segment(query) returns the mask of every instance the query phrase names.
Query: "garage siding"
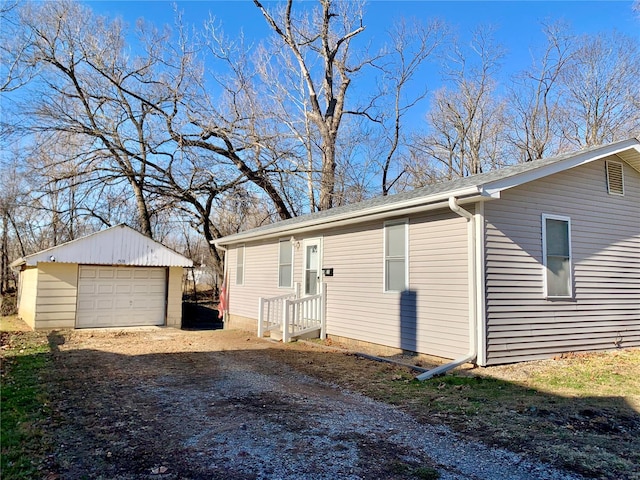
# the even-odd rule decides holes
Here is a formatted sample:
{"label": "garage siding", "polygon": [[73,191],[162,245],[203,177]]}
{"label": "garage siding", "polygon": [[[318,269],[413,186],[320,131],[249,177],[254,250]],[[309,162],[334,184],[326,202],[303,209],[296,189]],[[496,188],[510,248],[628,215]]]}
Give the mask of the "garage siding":
{"label": "garage siding", "polygon": [[36,299],[37,289],[38,267],[30,267],[20,272],[19,308],[18,313],[19,316],[30,328],[35,329],[35,319]]}
{"label": "garage siding", "polygon": [[182,320],[182,303],[183,277],[184,271],[183,267],[169,267],[168,282],[166,324],[171,327],[180,328]]}
{"label": "garage siding", "polygon": [[60,263],[38,263],[37,293],[35,311],[35,327],[39,329],[60,328],[73,328],[75,324],[75,315],[77,295],[77,276],[78,269],[76,264]]}

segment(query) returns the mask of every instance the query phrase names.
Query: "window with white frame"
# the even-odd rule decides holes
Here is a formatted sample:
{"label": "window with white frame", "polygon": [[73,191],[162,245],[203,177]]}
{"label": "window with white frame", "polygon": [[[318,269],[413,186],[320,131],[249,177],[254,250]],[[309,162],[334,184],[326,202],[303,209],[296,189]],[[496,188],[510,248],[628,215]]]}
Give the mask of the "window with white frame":
{"label": "window with white frame", "polygon": [[408,221],[404,221],[388,222],[384,224],[384,292],[400,292],[405,291],[408,287]]}
{"label": "window with white frame", "polygon": [[542,215],[542,222],[543,244],[543,258],[545,270],[545,282],[546,296],[549,298],[571,298],[573,290],[572,279],[571,234],[570,219],[566,217],[551,215]]}
{"label": "window with white frame", "polygon": [[279,245],[279,261],[278,286],[282,288],[291,288],[293,285],[293,246],[291,241],[287,239],[288,240],[280,240]]}
{"label": "window with white frame", "polygon": [[236,285],[243,285],[244,281],[244,273],[245,267],[244,269],[245,257],[245,245],[241,245],[236,248]]}

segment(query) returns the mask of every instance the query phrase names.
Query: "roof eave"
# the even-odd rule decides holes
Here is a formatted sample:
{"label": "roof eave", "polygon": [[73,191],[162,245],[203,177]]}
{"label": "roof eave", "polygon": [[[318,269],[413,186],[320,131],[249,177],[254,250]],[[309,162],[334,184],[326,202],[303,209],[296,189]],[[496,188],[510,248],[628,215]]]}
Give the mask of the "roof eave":
{"label": "roof eave", "polygon": [[17,268],[27,264],[26,258],[24,257],[20,257],[22,258],[19,258],[13,262],[9,264],[9,268],[13,270],[16,270]]}
{"label": "roof eave", "polygon": [[[401,215],[410,210],[425,208],[442,202],[447,202],[450,197],[478,200],[483,196],[480,185],[452,191],[443,192],[425,197],[419,197],[401,202],[372,207],[367,209],[352,211],[324,218],[319,218],[288,225],[278,226],[263,232],[249,231],[217,239],[211,241],[216,247],[233,245],[253,240],[270,238],[287,235],[296,232],[314,230],[329,226],[334,226],[339,223],[349,222],[351,224],[357,224],[372,220],[376,218]],[[446,203],[442,207],[446,207]]]}
{"label": "roof eave", "polygon": [[[482,189],[483,194],[494,198],[498,198],[501,191],[522,185],[526,183],[588,163],[608,157],[629,152],[633,153],[633,159],[640,161],[640,141],[634,138],[599,147],[596,149],[577,154],[561,161],[542,166],[538,168],[485,184]],[[635,168],[635,166],[630,160],[626,160],[630,165]],[[620,158],[624,158],[623,154]]]}

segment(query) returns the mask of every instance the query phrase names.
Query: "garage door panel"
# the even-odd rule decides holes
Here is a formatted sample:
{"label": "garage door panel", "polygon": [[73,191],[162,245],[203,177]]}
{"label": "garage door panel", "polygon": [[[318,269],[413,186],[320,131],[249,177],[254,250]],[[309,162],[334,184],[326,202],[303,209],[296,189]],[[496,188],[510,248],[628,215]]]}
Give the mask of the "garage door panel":
{"label": "garage door panel", "polygon": [[84,267],[83,273],[83,277],[88,279],[89,278],[96,278],[97,276],[97,270],[94,268],[88,267]]}
{"label": "garage door panel", "polygon": [[118,294],[129,294],[136,291],[136,287],[129,284],[119,284],[115,286],[115,293]]}
{"label": "garage door panel", "polygon": [[95,302],[93,299],[81,298],[78,301],[78,310],[91,310],[95,308]]}
{"label": "garage door panel", "polygon": [[113,268],[99,268],[97,272],[98,272],[98,278],[103,279],[111,279],[115,277],[115,273]]}
{"label": "garage door panel", "polygon": [[156,279],[160,280],[160,279],[164,280],[166,277],[166,273],[164,270],[156,269],[149,272],[150,277],[148,278]]}
{"label": "garage door panel", "polygon": [[97,294],[102,295],[110,295],[114,293],[114,285],[108,284],[98,284],[97,287]]}
{"label": "garage door panel", "polygon": [[[133,293],[142,294],[146,294],[150,292],[151,292],[151,286],[144,284],[135,284],[132,286],[133,292]],[[163,291],[163,286],[159,286],[160,287]]]}
{"label": "garage door panel", "polygon": [[94,302],[95,308],[102,310],[108,309],[111,310],[114,306],[114,299],[103,298],[99,299],[98,299]]}
{"label": "garage door panel", "polygon": [[78,328],[101,327],[113,327],[143,325],[161,325],[165,324],[166,268],[120,267],[90,267],[80,266],[78,289],[77,317],[76,324]]}
{"label": "garage door panel", "polygon": [[96,292],[96,285],[92,283],[93,284],[79,284],[78,289],[78,294],[92,294]]}

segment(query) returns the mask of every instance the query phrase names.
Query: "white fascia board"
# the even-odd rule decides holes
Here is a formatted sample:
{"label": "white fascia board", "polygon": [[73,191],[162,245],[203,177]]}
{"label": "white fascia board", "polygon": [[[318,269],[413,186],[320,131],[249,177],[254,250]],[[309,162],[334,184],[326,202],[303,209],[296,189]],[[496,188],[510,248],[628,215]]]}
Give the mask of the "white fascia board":
{"label": "white fascia board", "polygon": [[326,218],[312,219],[291,225],[278,226],[263,232],[255,232],[249,231],[235,235],[228,239],[222,238],[210,241],[217,247],[232,245],[255,239],[266,239],[293,233],[302,233],[323,228],[357,224],[389,217],[430,210],[437,208],[448,208],[448,198],[453,196],[459,199],[460,203],[468,203],[481,200],[479,194],[481,188],[477,185],[460,190],[443,192],[430,196],[413,198],[402,202],[394,203],[373,207],[367,209],[351,211]]}
{"label": "white fascia board", "polygon": [[618,142],[585,152],[577,154],[564,160],[546,165],[539,168],[483,185],[482,194],[494,198],[499,198],[501,191],[511,188],[573,168],[610,156],[631,150],[640,153],[640,142],[635,138],[624,141]]}
{"label": "white fascia board", "polygon": [[13,270],[14,270],[21,266],[26,265],[27,262],[26,262],[25,258],[21,257],[22,258],[19,258],[13,262],[9,264],[9,268]]}

